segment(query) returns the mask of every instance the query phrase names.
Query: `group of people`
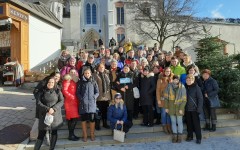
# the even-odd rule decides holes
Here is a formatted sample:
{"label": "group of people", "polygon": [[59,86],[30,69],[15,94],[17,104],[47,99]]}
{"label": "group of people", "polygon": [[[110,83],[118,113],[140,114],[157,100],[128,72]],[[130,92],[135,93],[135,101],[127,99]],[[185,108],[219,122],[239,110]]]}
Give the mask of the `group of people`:
{"label": "group of people", "polygon": [[[129,41],[126,47],[119,47],[116,51],[112,51],[101,45],[99,50],[90,53],[81,48],[76,57],[70,55],[67,50],[63,50],[59,59],[58,64],[59,72],[55,72],[48,77],[41,81],[34,91],[34,95],[36,99],[36,118],[39,118],[39,134],[35,146],[35,150],[40,149],[47,130],[51,130],[50,149],[54,149],[57,139],[57,130],[62,124],[61,107],[64,105],[68,125],[69,135],[68,139],[74,141],[80,140],[73,131],[79,119],[80,120],[82,129],[82,141],[87,142],[88,138],[87,131],[87,123],[89,123],[90,133],[90,140],[95,141],[95,129],[100,131],[102,127],[113,130],[122,128],[127,133],[133,124],[133,119],[138,119],[140,113],[143,114],[142,126],[151,127],[155,124],[161,124],[166,134],[172,134],[172,143],[181,143],[183,130],[183,120],[185,120],[187,125],[187,141],[193,141],[193,131],[196,135],[196,143],[200,144],[202,140],[200,122],[200,116],[205,116],[206,124],[205,130],[215,131],[217,122],[216,111],[219,102],[212,102],[212,99],[217,100],[219,88],[217,82],[211,76],[211,70],[205,69],[200,73],[198,68],[191,59],[189,55],[185,53],[178,47],[175,48],[175,53],[162,51],[155,45],[151,50],[146,46],[139,46],[138,50],[133,50]],[[54,117],[53,123],[48,127],[44,122],[46,114],[52,114]]]}

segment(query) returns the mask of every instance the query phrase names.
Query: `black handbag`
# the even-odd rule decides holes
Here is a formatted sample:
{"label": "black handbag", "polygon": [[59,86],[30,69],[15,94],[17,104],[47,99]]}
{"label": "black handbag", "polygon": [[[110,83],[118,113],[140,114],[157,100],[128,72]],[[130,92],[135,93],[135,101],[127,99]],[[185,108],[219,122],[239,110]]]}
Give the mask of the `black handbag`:
{"label": "black handbag", "polygon": [[210,103],[210,107],[213,108],[217,108],[221,107],[219,98],[217,97],[219,96],[214,96],[216,97],[210,97],[208,98]]}

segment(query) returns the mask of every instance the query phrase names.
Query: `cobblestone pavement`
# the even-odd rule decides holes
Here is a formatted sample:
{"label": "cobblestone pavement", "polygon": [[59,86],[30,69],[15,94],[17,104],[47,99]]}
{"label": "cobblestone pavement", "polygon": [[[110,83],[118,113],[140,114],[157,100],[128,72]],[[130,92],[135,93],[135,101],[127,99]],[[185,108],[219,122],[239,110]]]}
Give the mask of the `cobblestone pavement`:
{"label": "cobblestone pavement", "polygon": [[[31,92],[32,91],[15,88],[7,87],[0,87],[1,88],[0,93],[0,130],[1,130],[5,127],[15,124],[24,124],[30,126],[31,128],[33,124],[35,119],[35,101],[33,100],[33,96]],[[15,150],[19,147],[17,146],[21,143],[17,143],[15,144],[11,144],[1,145],[0,143],[0,150]]]}

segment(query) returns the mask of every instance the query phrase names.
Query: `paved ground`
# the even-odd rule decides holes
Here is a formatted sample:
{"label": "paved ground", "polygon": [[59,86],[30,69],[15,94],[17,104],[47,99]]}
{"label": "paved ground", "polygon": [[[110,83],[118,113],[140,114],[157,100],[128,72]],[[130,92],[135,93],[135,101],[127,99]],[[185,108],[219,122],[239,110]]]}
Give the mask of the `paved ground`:
{"label": "paved ground", "polygon": [[[0,130],[10,125],[15,124],[25,124],[31,127],[32,126],[34,122],[35,106],[35,101],[32,100],[33,96],[29,90],[23,90],[10,87],[4,88],[4,91],[2,91],[2,87],[0,87],[1,88],[0,93]],[[1,145],[0,144],[0,149],[7,150],[14,150],[18,148],[19,143],[15,143],[17,144]]]}
{"label": "paved ground", "polygon": [[[203,139],[202,144],[200,145],[195,144],[195,141],[191,142],[184,142],[180,144],[173,144],[169,141],[164,141],[148,143],[125,144],[121,145],[101,146],[95,146],[76,148],[69,148],[64,150],[77,150],[81,149],[90,150],[134,150],[145,150],[147,149],[152,150],[157,149],[155,150],[163,149],[163,150],[167,149],[172,150],[172,149],[177,150],[240,150],[240,137],[211,137],[213,138]],[[5,91],[2,91],[0,86],[0,130],[7,126],[14,124],[24,124],[32,126],[34,122],[35,106],[35,101],[32,101],[33,97],[30,90],[22,90],[14,88],[5,88]],[[19,147],[19,143],[14,144],[6,145],[0,145],[0,150],[15,150]],[[63,150],[62,148],[58,150]]]}
{"label": "paved ground", "polygon": [[[101,146],[95,146],[76,148],[69,148],[65,149],[64,150],[77,150],[81,149],[88,150],[240,150],[240,137],[210,137],[212,138],[204,139],[202,140],[202,144],[200,145],[196,144],[195,141],[189,142],[185,142],[185,141],[180,144],[173,144],[169,141],[164,141],[148,143],[125,144],[121,145]],[[64,149],[61,149],[57,149],[60,150]]]}

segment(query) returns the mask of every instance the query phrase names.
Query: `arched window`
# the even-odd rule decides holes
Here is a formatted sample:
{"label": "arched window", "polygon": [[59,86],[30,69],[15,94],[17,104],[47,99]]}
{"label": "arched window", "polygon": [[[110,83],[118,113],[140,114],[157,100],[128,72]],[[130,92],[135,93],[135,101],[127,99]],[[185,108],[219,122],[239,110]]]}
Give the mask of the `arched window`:
{"label": "arched window", "polygon": [[89,3],[86,5],[86,18],[87,24],[91,24],[91,7]]}
{"label": "arched window", "polygon": [[97,9],[95,4],[93,4],[92,7],[92,24],[97,24],[97,16],[96,18],[97,13]]}

